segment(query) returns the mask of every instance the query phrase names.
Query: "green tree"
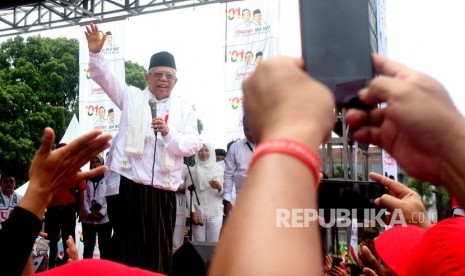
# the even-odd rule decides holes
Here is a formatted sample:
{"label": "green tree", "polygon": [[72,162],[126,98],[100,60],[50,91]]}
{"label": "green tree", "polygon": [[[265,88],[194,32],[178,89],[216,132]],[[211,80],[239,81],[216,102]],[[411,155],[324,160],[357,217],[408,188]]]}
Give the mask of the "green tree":
{"label": "green tree", "polygon": [[[55,130],[57,140],[62,137],[73,114],[79,115],[79,43],[76,39],[58,38],[54,39],[35,36],[25,39],[17,35],[0,44],[0,167],[10,171],[17,177],[18,187],[27,180],[28,168],[36,150],[40,146],[43,130],[47,125]],[[144,66],[126,60],[125,65],[126,83],[145,90]],[[198,129],[200,134],[203,128],[202,122],[198,119]]]}
{"label": "green tree", "polygon": [[408,187],[414,190],[421,196],[422,202],[426,209],[428,209],[432,206],[433,202],[432,197],[434,193],[433,192],[433,188],[430,183],[426,182],[424,182],[415,178],[410,177],[407,181],[407,187]]}
{"label": "green tree", "polygon": [[436,204],[438,211],[438,221],[439,221],[448,217],[450,212],[451,206],[451,196],[447,189],[445,187],[441,186],[436,186],[433,192],[436,196]]}
{"label": "green tree", "polygon": [[[409,177],[407,181],[407,186],[410,188],[415,190],[421,197],[424,206],[427,210],[429,208],[435,203],[436,207],[438,211],[438,221],[446,218],[450,210],[450,204],[451,198],[450,194],[445,187],[441,186],[437,186],[432,184],[428,182],[424,182],[415,178]],[[435,195],[435,202],[433,202],[433,195]]]}
{"label": "green tree", "polygon": [[[199,119],[197,119],[197,129],[199,134],[201,134],[203,130],[203,124],[201,120]],[[194,111],[196,110],[194,105],[193,107],[192,105],[192,107]]]}
{"label": "green tree", "polygon": [[339,165],[335,166],[333,173],[333,178],[339,178],[344,179],[344,173],[345,171],[343,167]]}
{"label": "green tree", "polygon": [[129,85],[137,87],[143,90],[144,89],[146,88],[146,83],[144,77],[144,73],[145,75],[146,71],[144,67],[136,63],[129,61],[125,61],[125,75],[126,83]]}
{"label": "green tree", "polygon": [[[332,178],[340,179],[344,179],[345,175],[345,171],[347,168],[346,169],[342,166],[340,165],[336,165],[333,170],[333,174]],[[357,174],[357,181],[361,181],[362,180],[362,176],[359,172],[359,174]]]}
{"label": "green tree", "polygon": [[67,124],[71,119],[73,111],[78,109],[79,62],[78,61],[79,47],[77,39],[57,38],[53,39],[36,36],[25,39],[18,36],[10,39],[0,44],[0,161],[5,169],[9,170],[17,177],[19,185],[26,180],[29,164],[36,150],[39,147],[44,127],[49,126],[55,130],[57,137],[61,137],[66,129]]}

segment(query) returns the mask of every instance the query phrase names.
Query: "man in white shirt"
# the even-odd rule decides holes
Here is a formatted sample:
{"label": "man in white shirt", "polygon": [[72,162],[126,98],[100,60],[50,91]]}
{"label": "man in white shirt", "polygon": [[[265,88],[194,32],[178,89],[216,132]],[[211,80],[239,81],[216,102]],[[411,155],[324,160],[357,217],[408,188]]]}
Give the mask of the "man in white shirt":
{"label": "man in white shirt", "polygon": [[226,151],[223,149],[217,148],[219,149],[215,149],[216,159],[217,164],[221,166],[224,170],[225,166],[225,161],[224,161],[226,157]]}
{"label": "man in white shirt", "polygon": [[17,206],[22,197],[14,191],[16,184],[15,177],[8,175],[8,172],[5,173],[4,172],[0,181],[1,186],[0,193],[0,229],[2,228],[2,224],[8,219],[15,206]]}
{"label": "man in white shirt", "polygon": [[[166,274],[170,272],[173,236],[176,214],[176,202],[175,193],[182,182],[181,175],[184,156],[192,156],[203,146],[197,128],[197,119],[191,106],[171,94],[177,81],[175,60],[173,55],[167,52],[160,52],[152,55],[145,79],[148,87],[142,91],[138,88],[129,86],[113,75],[101,51],[106,38],[100,34],[97,26],[92,24],[85,29],[90,55],[89,69],[93,80],[99,84],[115,105],[121,108],[121,115],[118,134],[112,141],[115,145],[109,169],[121,175],[120,189],[119,191],[122,211],[120,220],[125,224],[121,227],[120,238],[121,262],[130,266],[134,266]],[[156,118],[152,118],[149,102],[156,102]]]}
{"label": "man in white shirt", "polygon": [[234,89],[241,89],[242,83],[245,79],[249,77],[254,71],[256,66],[253,63],[253,56],[254,56],[252,51],[247,51],[245,54],[244,65],[237,69],[234,85]]}
{"label": "man in white shirt", "polygon": [[186,182],[188,170],[185,163],[182,170],[182,177],[183,183],[179,187],[176,193],[176,221],[174,230],[173,241],[173,254],[183,245],[184,241],[186,225],[187,208],[186,193]]}
{"label": "man in white shirt", "polygon": [[246,115],[243,115],[243,129],[245,138],[238,141],[231,145],[230,149],[229,149],[225,160],[224,183],[224,193],[223,200],[225,217],[227,216],[232,209],[234,200],[233,195],[233,187],[235,187],[237,196],[239,195],[244,181],[247,175],[247,169],[255,147],[255,140],[247,125]]}
{"label": "man in white shirt", "polygon": [[106,112],[105,107],[101,106],[100,106],[98,110],[98,118],[95,120],[94,125],[94,129],[98,129],[104,132],[109,132],[109,119],[108,121],[105,117]]}
{"label": "man in white shirt", "polygon": [[249,9],[243,9],[242,12],[242,20],[235,28],[236,33],[235,34],[236,36],[251,35],[253,31],[252,23],[250,19],[251,19],[251,13]]}
{"label": "man in white shirt", "polygon": [[252,23],[256,26],[261,26],[265,25],[265,24],[262,18],[262,14],[260,9],[257,9],[253,11],[253,16]]}
{"label": "man in white shirt", "polygon": [[[111,249],[111,253],[109,257],[110,260],[117,261],[121,259],[121,254],[119,246],[120,242],[120,236],[121,228],[123,224],[121,221],[121,217],[120,215],[122,212],[121,202],[119,192],[121,177],[119,174],[111,170],[107,170],[104,175],[106,187],[105,194],[107,205],[107,212],[108,216],[112,229],[112,234],[110,243]],[[112,162],[112,158],[115,145],[116,144],[112,144],[107,154],[107,157],[105,165],[109,167]],[[117,140],[116,135],[112,139]]]}

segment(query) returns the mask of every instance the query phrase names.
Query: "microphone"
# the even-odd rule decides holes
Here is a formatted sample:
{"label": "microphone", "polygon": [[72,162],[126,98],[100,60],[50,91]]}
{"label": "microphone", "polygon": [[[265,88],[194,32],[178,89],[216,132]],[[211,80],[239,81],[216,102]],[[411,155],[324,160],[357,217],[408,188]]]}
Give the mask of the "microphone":
{"label": "microphone", "polygon": [[157,116],[157,100],[155,98],[151,98],[149,101],[149,104],[151,109],[152,119],[156,118]]}
{"label": "microphone", "polygon": [[[151,110],[152,118],[153,119],[157,117],[157,100],[154,98],[149,99],[149,103],[148,101]],[[155,135],[157,135],[157,131],[155,128],[154,131]]]}

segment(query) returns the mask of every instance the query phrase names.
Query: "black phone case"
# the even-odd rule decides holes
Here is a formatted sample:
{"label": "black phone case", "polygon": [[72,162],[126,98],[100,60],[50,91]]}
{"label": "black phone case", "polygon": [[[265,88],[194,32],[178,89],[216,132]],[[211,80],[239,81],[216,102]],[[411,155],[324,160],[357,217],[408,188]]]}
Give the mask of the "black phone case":
{"label": "black phone case", "polygon": [[338,107],[354,107],[362,109],[371,109],[372,107],[364,104],[359,100],[357,94],[359,90],[367,86],[370,81],[374,76],[374,71],[371,54],[377,51],[376,26],[376,12],[367,0],[300,0],[300,14],[302,55],[305,62],[305,69],[312,77],[325,84],[333,93]]}

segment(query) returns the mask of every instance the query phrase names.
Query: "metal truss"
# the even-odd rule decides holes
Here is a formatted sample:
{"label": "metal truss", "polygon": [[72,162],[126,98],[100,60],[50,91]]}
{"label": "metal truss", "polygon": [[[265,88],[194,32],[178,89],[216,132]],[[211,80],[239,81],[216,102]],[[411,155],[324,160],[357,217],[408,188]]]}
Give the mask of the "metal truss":
{"label": "metal truss", "polygon": [[118,20],[128,17],[141,15],[158,12],[169,11],[183,8],[187,8],[217,3],[234,2],[225,0],[176,0],[172,1],[166,0],[59,0],[37,1],[25,0],[19,1],[1,0],[0,5],[0,37],[9,36],[60,28],[77,25],[84,25],[93,22],[102,22]]}

